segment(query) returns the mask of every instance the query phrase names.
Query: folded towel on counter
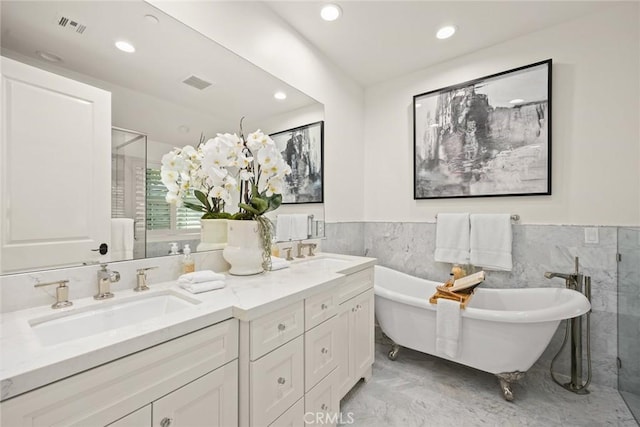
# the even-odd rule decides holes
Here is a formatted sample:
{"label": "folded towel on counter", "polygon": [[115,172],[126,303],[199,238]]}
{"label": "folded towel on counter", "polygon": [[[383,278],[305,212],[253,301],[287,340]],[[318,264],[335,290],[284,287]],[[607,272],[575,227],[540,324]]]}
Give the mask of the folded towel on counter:
{"label": "folded towel on counter", "polygon": [[443,354],[451,358],[455,358],[458,354],[460,337],[461,315],[460,303],[439,297],[436,308],[437,313],[436,320],[436,353]]}
{"label": "folded towel on counter", "polygon": [[441,262],[465,264],[469,262],[470,236],[469,238],[469,213],[453,213],[451,214],[441,213],[437,215],[436,236],[436,240],[434,256],[435,261]]}
{"label": "folded towel on counter", "polygon": [[216,281],[224,281],[225,279],[224,274],[214,272],[210,270],[201,270],[203,271],[198,271],[184,274],[178,277],[178,281],[181,285],[182,283],[189,284]]}
{"label": "folded towel on counter", "polygon": [[271,256],[271,271],[274,271],[282,269],[287,268],[290,266],[290,262],[283,258],[275,257],[276,256]]}
{"label": "folded towel on counter", "polygon": [[511,214],[472,214],[470,218],[471,225],[470,248],[470,260],[471,264],[484,267],[490,270],[512,271],[512,235]]}
{"label": "folded towel on counter", "polygon": [[180,283],[180,287],[190,292],[195,294],[223,288],[225,287],[225,282],[220,280],[216,281],[212,281],[196,283]]}

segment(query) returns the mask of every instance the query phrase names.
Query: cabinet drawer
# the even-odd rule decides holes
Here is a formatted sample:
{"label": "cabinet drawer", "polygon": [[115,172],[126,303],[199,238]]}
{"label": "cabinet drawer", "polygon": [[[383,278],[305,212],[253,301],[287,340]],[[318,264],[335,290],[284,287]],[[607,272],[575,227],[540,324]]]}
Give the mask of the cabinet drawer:
{"label": "cabinet drawer", "polygon": [[307,425],[336,426],[339,415],[339,404],[340,400],[338,395],[336,378],[337,370],[334,370],[331,374],[326,377],[305,395],[305,413],[304,420]]}
{"label": "cabinet drawer", "polygon": [[250,416],[252,425],[268,425],[295,403],[304,394],[303,337],[301,336],[289,343],[277,349],[258,360],[250,363],[251,390],[250,395]]}
{"label": "cabinet drawer", "polygon": [[277,419],[273,423],[268,426],[270,427],[305,427],[304,418],[304,399],[302,398]]}
{"label": "cabinet drawer", "polygon": [[373,287],[374,270],[372,267],[347,276],[344,284],[339,287],[338,298],[338,303],[340,304],[370,288]]}
{"label": "cabinet drawer", "polygon": [[336,322],[337,318],[333,317],[325,322],[309,331],[305,335],[305,391],[309,390],[334,369],[337,365],[337,352],[338,332],[336,328]]}
{"label": "cabinet drawer", "polygon": [[333,316],[337,313],[338,304],[338,288],[334,286],[334,288],[309,298],[305,299],[305,330],[309,330],[319,324]]}
{"label": "cabinet drawer", "polygon": [[250,322],[250,360],[256,360],[270,351],[286,343],[304,332],[304,310],[303,301],[299,301],[284,308],[268,314]]}

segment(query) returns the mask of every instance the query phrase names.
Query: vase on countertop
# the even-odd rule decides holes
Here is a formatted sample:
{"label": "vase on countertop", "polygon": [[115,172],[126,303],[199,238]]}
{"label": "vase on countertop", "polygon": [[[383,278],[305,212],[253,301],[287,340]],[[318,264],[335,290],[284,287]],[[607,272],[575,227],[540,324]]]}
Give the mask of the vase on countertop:
{"label": "vase on countertop", "polygon": [[201,227],[201,231],[200,229],[201,238],[200,242],[196,248],[198,252],[210,250],[216,250],[223,249],[227,243],[227,236],[228,230],[227,219],[200,219]]}
{"label": "vase on countertop", "polygon": [[252,220],[229,220],[227,223],[227,244],[223,251],[223,257],[231,266],[229,273],[233,275],[241,275],[241,276],[258,274],[263,272],[263,249],[260,236],[260,227],[258,221]]}

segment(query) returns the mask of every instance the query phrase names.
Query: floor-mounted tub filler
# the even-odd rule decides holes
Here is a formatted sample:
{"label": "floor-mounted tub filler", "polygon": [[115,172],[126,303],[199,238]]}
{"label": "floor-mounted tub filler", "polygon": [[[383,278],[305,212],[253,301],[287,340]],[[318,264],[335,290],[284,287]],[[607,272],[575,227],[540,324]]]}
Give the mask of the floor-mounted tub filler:
{"label": "floor-mounted tub filler", "polygon": [[510,383],[523,377],[524,373],[533,365],[547,347],[561,320],[580,316],[590,311],[590,303],[582,293],[570,289],[558,288],[493,289],[478,287],[465,310],[461,310],[461,326],[459,338],[459,350],[455,358],[436,352],[436,305],[429,303],[429,298],[441,283],[418,278],[385,267],[375,266],[375,311],[377,320],[382,330],[395,344],[388,354],[391,359],[396,359],[400,346],[423,352],[494,374],[498,377],[504,397],[508,400],[514,399]]}

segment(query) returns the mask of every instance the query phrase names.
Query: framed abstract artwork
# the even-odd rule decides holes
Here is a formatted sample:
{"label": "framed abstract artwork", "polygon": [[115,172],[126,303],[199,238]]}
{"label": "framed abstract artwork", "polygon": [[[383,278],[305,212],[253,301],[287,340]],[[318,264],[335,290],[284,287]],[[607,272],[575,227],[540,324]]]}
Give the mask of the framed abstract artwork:
{"label": "framed abstract artwork", "polygon": [[285,187],[283,193],[283,204],[314,203],[323,203],[323,153],[324,121],[314,123],[275,133],[270,135],[280,150],[287,164],[291,166],[292,173],[285,177]]}
{"label": "framed abstract artwork", "polygon": [[414,199],[539,195],[551,195],[551,75],[552,59],[543,61],[418,95],[413,97],[414,153]]}

